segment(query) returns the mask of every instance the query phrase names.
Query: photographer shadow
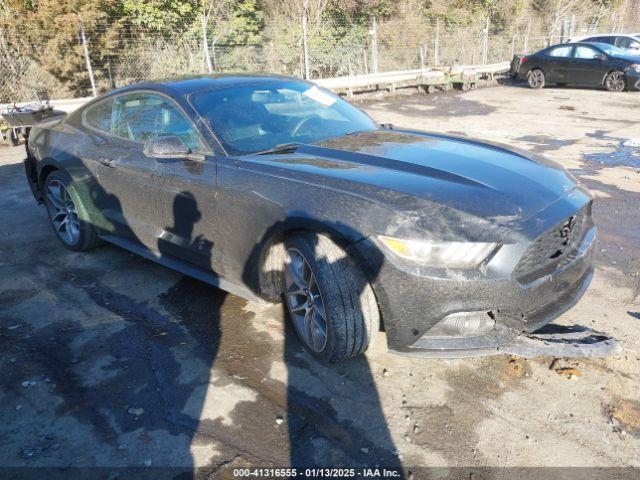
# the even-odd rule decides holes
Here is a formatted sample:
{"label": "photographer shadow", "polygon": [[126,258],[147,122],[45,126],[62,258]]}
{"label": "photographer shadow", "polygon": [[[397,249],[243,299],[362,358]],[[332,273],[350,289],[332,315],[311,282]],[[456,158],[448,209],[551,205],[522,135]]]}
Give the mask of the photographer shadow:
{"label": "photographer shadow", "polygon": [[[325,364],[321,362],[305,348],[298,336],[283,298],[284,326],[284,361],[287,372],[286,398],[287,424],[290,450],[289,454],[290,466],[298,468],[368,468],[375,467],[393,469],[403,478],[402,465],[384,414],[374,374],[367,355],[359,355],[340,363]],[[370,258],[354,258],[355,252],[348,252],[346,260],[351,267],[358,268],[364,261],[368,265],[366,277],[360,276],[363,280],[352,285],[352,297],[362,301],[363,293],[376,278],[383,260],[381,252],[377,251]],[[283,229],[283,225],[276,225],[265,235],[265,239],[254,247],[253,252],[246,264],[245,281],[249,284],[251,278],[255,278],[255,265],[260,265],[266,242],[273,238],[273,232]],[[263,278],[269,278],[277,285],[284,285],[282,270],[264,272]],[[345,268],[345,258],[333,262],[325,258],[317,258],[333,268]],[[370,332],[372,342],[380,339],[381,333]],[[316,241],[312,248],[316,251],[318,235],[304,235]],[[280,261],[286,253],[286,248],[280,243]],[[331,317],[331,312],[327,310],[327,317]]]}

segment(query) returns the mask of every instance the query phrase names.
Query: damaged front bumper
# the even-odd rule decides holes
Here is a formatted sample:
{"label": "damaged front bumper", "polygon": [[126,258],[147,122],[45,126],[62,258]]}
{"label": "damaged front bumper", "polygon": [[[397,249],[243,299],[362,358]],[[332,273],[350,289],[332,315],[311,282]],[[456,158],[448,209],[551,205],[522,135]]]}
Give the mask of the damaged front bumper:
{"label": "damaged front bumper", "polygon": [[580,325],[567,325],[549,324],[532,333],[525,333],[515,336],[510,343],[501,346],[452,350],[418,349],[393,352],[401,355],[428,358],[464,358],[506,354],[532,358],[539,356],[568,357],[602,357],[612,355],[620,350],[617,341],[603,333],[595,331]]}
{"label": "damaged front bumper", "polygon": [[[424,275],[407,269],[386,258],[380,264],[371,280],[383,318],[389,349],[395,353],[414,356],[454,358],[508,353],[521,355],[596,356],[609,354],[617,347],[614,340],[581,327],[574,327],[562,331],[560,326],[544,327],[569,309],[582,297],[593,277],[593,259],[596,242],[596,231],[590,216],[591,203],[576,193],[577,211],[562,201],[544,213],[544,219],[537,217],[521,227],[533,239],[542,238],[564,221],[567,217],[576,218],[583,212],[580,234],[571,248],[549,270],[539,269],[535,275],[517,275],[517,265],[534,242],[502,249],[500,258],[496,255],[490,262],[489,272],[465,276],[461,274]],[[371,242],[363,241],[357,247],[362,251],[376,248]]]}

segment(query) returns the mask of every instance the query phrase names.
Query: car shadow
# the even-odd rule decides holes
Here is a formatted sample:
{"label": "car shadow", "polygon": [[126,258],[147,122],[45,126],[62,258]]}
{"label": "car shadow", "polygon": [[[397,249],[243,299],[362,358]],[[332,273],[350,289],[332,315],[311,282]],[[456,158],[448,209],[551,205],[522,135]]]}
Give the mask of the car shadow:
{"label": "car shadow", "polygon": [[[544,86],[544,90],[572,91],[573,90],[588,90],[605,91],[607,90],[603,87],[584,85],[575,85],[559,84],[551,83]],[[520,80],[514,79],[510,77],[506,77],[498,80],[498,82],[500,85],[513,87],[531,90],[526,80]]]}

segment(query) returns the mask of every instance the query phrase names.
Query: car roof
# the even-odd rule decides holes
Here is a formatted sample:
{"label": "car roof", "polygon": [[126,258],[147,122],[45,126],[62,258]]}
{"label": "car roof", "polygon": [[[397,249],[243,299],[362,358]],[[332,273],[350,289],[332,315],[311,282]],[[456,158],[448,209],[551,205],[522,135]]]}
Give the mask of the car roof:
{"label": "car roof", "polygon": [[570,38],[567,43],[574,43],[579,42],[587,38],[597,37],[601,37],[605,36],[608,37],[612,36],[617,37],[630,37],[636,39],[639,34],[615,33],[592,33],[594,34],[583,35]]}
{"label": "car roof", "polygon": [[600,42],[575,41],[577,42],[572,42],[560,44],[552,45],[542,50],[543,51],[549,50],[558,47],[569,46],[574,47],[572,46],[577,45],[594,46],[602,50],[606,48],[611,47],[611,45],[606,43]]}
{"label": "car roof", "polygon": [[186,96],[199,91],[231,87],[241,85],[287,82],[294,81],[308,83],[299,78],[273,74],[231,74],[207,74],[183,76],[154,81],[145,81],[132,84],[114,90],[109,94],[118,94],[135,90],[155,90],[173,96]]}

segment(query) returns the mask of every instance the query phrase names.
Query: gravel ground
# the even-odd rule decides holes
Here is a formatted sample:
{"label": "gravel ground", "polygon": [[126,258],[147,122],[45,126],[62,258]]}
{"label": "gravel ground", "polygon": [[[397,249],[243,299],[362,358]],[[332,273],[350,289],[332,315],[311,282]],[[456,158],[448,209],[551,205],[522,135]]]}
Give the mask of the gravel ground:
{"label": "gravel ground", "polygon": [[[600,233],[595,279],[584,298],[558,321],[583,324],[617,337],[622,348],[615,356],[602,359],[525,359],[505,356],[455,360],[405,358],[386,352],[382,333],[367,356],[331,368],[316,363],[297,343],[280,306],[258,306],[110,246],[79,254],[66,251],[53,236],[44,209],[35,204],[23,175],[23,147],[0,149],[0,468],[39,467],[86,467],[85,476],[117,477],[129,467],[139,467],[136,475],[195,471],[198,477],[232,478],[233,467],[334,464],[404,466],[407,477],[426,478],[424,467],[464,467],[460,470],[434,470],[429,475],[469,478],[470,467],[640,467],[640,148],[623,146],[624,141],[640,138],[640,94],[561,88],[533,91],[516,86],[500,86],[461,94],[407,95],[363,101],[362,106],[379,121],[406,127],[467,135],[501,142],[545,154],[570,169],[596,193],[595,214]],[[599,478],[631,478],[638,470],[604,470]],[[533,469],[520,472],[519,477],[550,476]],[[595,471],[566,470],[583,479]],[[498,475],[495,470],[479,470],[484,477]]]}

